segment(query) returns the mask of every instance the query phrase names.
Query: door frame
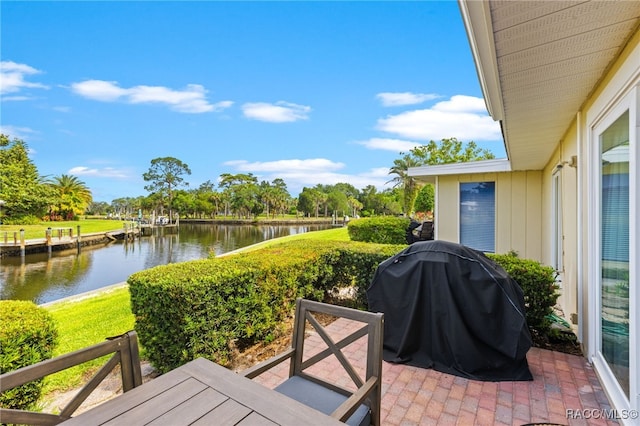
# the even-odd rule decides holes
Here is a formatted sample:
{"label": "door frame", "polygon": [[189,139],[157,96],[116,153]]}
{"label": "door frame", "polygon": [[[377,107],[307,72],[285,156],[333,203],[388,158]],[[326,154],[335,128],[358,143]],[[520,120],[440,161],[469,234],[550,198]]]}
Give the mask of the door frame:
{"label": "door frame", "polygon": [[[588,210],[586,263],[588,300],[588,337],[587,354],[593,365],[614,408],[618,410],[640,410],[640,338],[639,334],[640,310],[640,292],[638,288],[638,278],[640,274],[640,239],[637,235],[640,231],[640,222],[638,215],[640,208],[640,198],[638,194],[640,187],[639,169],[640,161],[639,137],[640,133],[640,72],[610,102],[602,106],[599,113],[587,123],[587,154]],[[601,192],[600,183],[601,173],[600,134],[605,130],[626,111],[629,111],[629,284],[629,376],[630,386],[628,398],[622,389],[601,352],[601,314],[600,310],[601,298],[601,238],[600,234],[601,204]]]}

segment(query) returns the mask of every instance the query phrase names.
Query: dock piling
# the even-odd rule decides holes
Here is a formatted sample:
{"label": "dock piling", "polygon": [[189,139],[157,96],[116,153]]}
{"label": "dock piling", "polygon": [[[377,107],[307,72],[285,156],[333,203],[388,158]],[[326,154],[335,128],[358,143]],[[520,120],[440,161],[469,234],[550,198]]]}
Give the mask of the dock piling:
{"label": "dock piling", "polygon": [[52,228],[50,227],[49,226],[45,232],[45,237],[47,248],[49,255],[51,255],[52,247],[51,249],[52,243]]}
{"label": "dock piling", "polygon": [[24,229],[20,229],[20,245],[21,257],[23,257],[24,259],[25,253],[25,246],[26,248],[25,241],[25,231]]}

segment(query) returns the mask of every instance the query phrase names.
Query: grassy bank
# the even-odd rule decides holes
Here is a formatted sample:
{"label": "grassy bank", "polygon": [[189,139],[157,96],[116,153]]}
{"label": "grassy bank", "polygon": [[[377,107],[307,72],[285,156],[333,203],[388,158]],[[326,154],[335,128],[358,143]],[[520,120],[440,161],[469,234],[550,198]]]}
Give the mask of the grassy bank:
{"label": "grassy bank", "polygon": [[234,251],[227,254],[242,252],[251,251],[271,246],[271,245],[294,240],[301,240],[310,239],[326,241],[346,241],[350,240],[347,229],[346,227],[339,227],[326,230],[309,232],[300,234],[291,235],[275,239],[268,240],[243,248]]}
{"label": "grassy bank", "polygon": [[[96,219],[85,219],[77,221],[66,221],[48,222],[44,221],[34,225],[0,225],[0,233],[9,232],[12,239],[13,237],[13,232],[24,229],[25,233],[25,239],[36,239],[45,238],[47,228],[72,228],[75,236],[80,225],[82,234],[101,233],[123,229],[123,223],[131,223],[118,220]],[[326,223],[326,219],[318,220],[311,218],[298,218],[292,216],[279,217],[275,219],[263,217],[259,217],[256,219],[241,221],[247,224],[259,224],[263,222],[275,223],[280,222],[287,223],[295,221],[303,224]],[[232,217],[221,217],[203,222],[214,224],[230,220],[237,220]]]}
{"label": "grassy bank", "polygon": [[[121,287],[113,290],[106,291],[85,299],[79,300],[64,301],[48,305],[47,309],[51,314],[56,322],[59,334],[59,340],[54,352],[54,357],[102,342],[108,337],[122,334],[134,328],[134,317],[131,311],[129,291],[127,287]],[[47,377],[44,389],[45,395],[55,391],[61,391],[73,388],[83,382],[83,378],[88,371],[93,371],[104,364],[104,360],[94,360]]]}
{"label": "grassy bank", "polygon": [[75,236],[79,225],[81,228],[81,234],[101,233],[111,231],[119,230],[123,229],[123,221],[100,219],[94,220],[67,221],[51,222],[41,222],[36,225],[0,225],[0,232],[6,231],[11,233],[24,229],[25,233],[25,239],[36,239],[45,238],[47,228],[72,228]]}
{"label": "grassy bank", "polygon": [[[134,325],[134,317],[131,311],[128,286],[102,292],[98,291],[92,296],[84,299],[64,301],[50,304],[46,306],[56,321],[59,333],[59,343],[54,352],[54,356],[74,351],[104,341],[106,337],[118,335],[133,329]],[[97,360],[61,372],[48,377],[45,382],[44,394],[47,395],[57,391],[64,391],[75,387],[82,383],[85,376],[105,362]],[[240,250],[254,250],[287,241],[299,239],[332,240],[344,241],[349,239],[347,228],[341,227],[332,229],[293,235],[260,243]],[[141,356],[144,357],[144,348],[141,348]]]}

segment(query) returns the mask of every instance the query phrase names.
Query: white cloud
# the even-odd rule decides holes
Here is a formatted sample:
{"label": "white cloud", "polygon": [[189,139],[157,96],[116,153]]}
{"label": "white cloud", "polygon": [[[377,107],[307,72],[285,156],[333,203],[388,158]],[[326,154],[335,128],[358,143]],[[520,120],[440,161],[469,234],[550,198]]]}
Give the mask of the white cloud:
{"label": "white cloud", "polygon": [[385,92],[375,95],[381,101],[383,106],[391,107],[392,106],[401,106],[418,104],[441,97],[436,94],[428,94],[405,92]]}
{"label": "white cloud", "polygon": [[344,163],[334,162],[327,159],[318,158],[302,160],[296,159],[271,161],[269,162],[250,162],[243,160],[236,160],[225,162],[224,165],[231,166],[240,171],[257,173],[264,172],[278,172],[284,170],[290,172],[302,171],[306,173],[324,172],[330,170],[338,170],[345,167]]}
{"label": "white cloud", "polygon": [[17,138],[26,141],[31,136],[37,133],[37,132],[30,128],[26,127],[21,127],[9,125],[0,125],[0,133],[8,135],[10,139]]}
{"label": "white cloud", "polygon": [[2,96],[1,100],[4,102],[5,101],[24,101],[28,100],[33,99],[33,98],[29,96],[25,96],[19,95],[17,96]]}
{"label": "white cloud", "polygon": [[388,179],[389,172],[390,168],[388,167],[379,167],[377,168],[370,169],[370,171],[366,174],[369,176],[376,178],[383,178]]}
{"label": "white cloud", "polygon": [[145,104],[149,103],[166,104],[174,111],[186,113],[202,113],[222,110],[231,106],[234,102],[228,101],[223,101],[213,104],[209,103],[206,98],[207,91],[202,85],[190,84],[183,90],[175,90],[161,86],[152,86],[140,85],[129,88],[122,88],[116,81],[90,80],[71,84],[71,89],[74,93],[87,98],[105,102],[121,101],[133,104]]}
{"label": "white cloud", "polygon": [[372,184],[381,189],[387,185],[389,169],[385,167],[371,169],[365,173],[349,174],[338,172],[346,167],[344,163],[332,161],[328,159],[317,158],[315,159],[301,159],[279,160],[268,162],[249,162],[245,160],[236,160],[223,163],[234,168],[237,172],[252,173],[260,180],[272,181],[277,178],[282,178],[287,184],[289,192],[293,195],[299,194],[305,186],[310,187],[315,186],[319,183],[326,184],[349,183],[360,189]]}
{"label": "white cloud", "polygon": [[[0,61],[0,94],[14,93],[19,92],[25,88],[29,88],[48,89],[48,86],[38,83],[29,82],[24,79],[28,76],[41,73],[42,72],[26,64],[20,64],[10,61]],[[15,101],[20,100],[26,100],[30,98],[27,96],[12,96],[8,97],[3,97],[3,100],[7,101],[11,100]]]}
{"label": "white cloud", "polygon": [[98,80],[88,80],[81,82],[72,84],[71,87],[72,91],[81,96],[91,99],[108,102],[117,100],[122,97],[126,96],[128,90],[118,87],[117,82],[113,82]]}
{"label": "white cloud", "polygon": [[108,167],[100,169],[96,168],[91,168],[84,166],[77,166],[69,169],[67,173],[78,176],[86,176],[104,178],[108,178],[125,179],[131,177],[130,173],[127,170]]}
{"label": "white cloud", "polygon": [[484,99],[465,95],[453,95],[450,100],[439,102],[432,107],[434,110],[446,112],[469,112],[488,113]]}
{"label": "white cloud", "polygon": [[295,194],[299,194],[304,186],[311,187],[315,186],[319,183],[326,185],[333,185],[339,183],[348,183],[359,189],[361,189],[369,185],[373,185],[377,188],[382,189],[388,180],[388,167],[385,171],[384,176],[379,176],[376,168],[366,172],[354,174],[339,173],[327,171],[323,172],[312,172],[312,174],[308,172],[282,172],[265,180],[272,180],[278,177],[284,179],[287,183],[290,193]]}
{"label": "white cloud", "polygon": [[421,140],[438,140],[454,137],[460,140],[487,141],[502,140],[499,123],[495,121],[487,114],[483,99],[469,96],[453,96],[450,100],[437,103],[432,108],[409,111],[379,119],[375,129],[405,137]]}
{"label": "white cloud", "polygon": [[232,101],[221,101],[214,104],[213,103],[214,109],[214,111],[220,111],[228,108],[232,106],[235,103]]}
{"label": "white cloud", "polygon": [[419,142],[414,142],[405,140],[386,138],[372,138],[364,141],[357,141],[356,143],[364,146],[369,149],[374,150],[384,150],[396,152],[407,152],[416,147],[423,144]]}
{"label": "white cloud", "polygon": [[276,123],[291,122],[308,119],[308,115],[312,109],[308,106],[301,105],[280,101],[274,104],[266,103],[246,103],[241,107],[246,118],[255,120]]}

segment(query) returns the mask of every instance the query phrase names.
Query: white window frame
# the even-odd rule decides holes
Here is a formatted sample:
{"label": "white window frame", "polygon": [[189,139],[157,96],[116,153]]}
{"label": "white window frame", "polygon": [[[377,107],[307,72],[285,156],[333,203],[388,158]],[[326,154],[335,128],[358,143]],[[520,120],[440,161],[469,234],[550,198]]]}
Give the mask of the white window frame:
{"label": "white window frame", "polygon": [[[610,102],[602,104],[598,114],[587,122],[588,188],[587,255],[589,330],[588,356],[592,363],[614,408],[618,410],[640,410],[640,404],[640,292],[638,288],[638,279],[640,275],[640,239],[638,235],[640,231],[640,198],[637,193],[640,189],[640,148],[640,73],[636,73],[634,81],[625,86],[627,90],[620,90],[619,95],[609,98]],[[601,291],[601,249],[600,226],[601,215],[600,184],[601,164],[599,135],[628,110],[629,112],[630,142],[629,165],[629,206],[630,212],[629,235],[629,279],[630,283],[629,302],[630,309],[629,342],[629,374],[630,386],[628,399],[601,353],[601,324],[600,305],[602,296]],[[623,424],[634,424],[628,421],[622,420]]]}
{"label": "white window frame", "polygon": [[562,167],[558,167],[552,174],[552,193],[551,208],[552,230],[551,255],[552,265],[559,274],[558,279],[561,283],[564,270],[564,261],[563,263],[564,251],[563,220],[563,211],[562,198],[563,194],[562,187]]}
{"label": "white window frame", "polygon": [[[493,200],[493,246],[492,250],[486,252],[494,253],[496,252],[497,238],[496,239],[497,227],[496,221],[497,215],[497,197],[498,185],[496,180],[486,179],[484,180],[460,181],[458,183],[458,240],[460,244],[463,244],[462,239],[463,239],[462,232],[462,217],[460,209],[461,209],[462,205],[461,193],[462,185],[473,184],[488,183],[492,183],[494,187]],[[473,247],[471,248],[478,249]]]}

